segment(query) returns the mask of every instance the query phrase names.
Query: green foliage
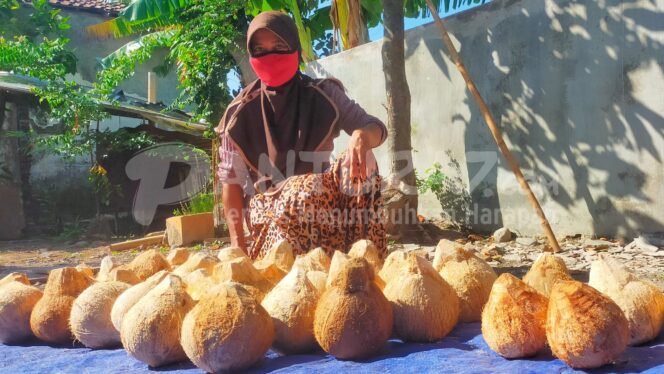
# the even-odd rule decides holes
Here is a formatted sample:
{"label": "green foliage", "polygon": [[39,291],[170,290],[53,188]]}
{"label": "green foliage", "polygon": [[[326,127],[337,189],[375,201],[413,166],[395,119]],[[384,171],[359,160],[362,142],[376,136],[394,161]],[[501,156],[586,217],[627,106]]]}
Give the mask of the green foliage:
{"label": "green foliage", "polygon": [[86,230],[80,219],[77,216],[76,219],[66,224],[65,225],[62,231],[56,238],[57,240],[69,243],[75,242],[84,236]]}
{"label": "green foliage", "polygon": [[109,206],[111,197],[115,194],[121,196],[122,194],[121,186],[117,185],[113,185],[107,175],[107,171],[102,166],[95,164],[90,170],[88,176],[88,180],[92,187],[101,205]]}
{"label": "green foliage", "polygon": [[174,216],[191,215],[189,214],[207,213],[212,212],[214,207],[214,196],[212,192],[201,192],[191,197],[191,199],[184,203],[182,203],[180,208],[173,211]]}

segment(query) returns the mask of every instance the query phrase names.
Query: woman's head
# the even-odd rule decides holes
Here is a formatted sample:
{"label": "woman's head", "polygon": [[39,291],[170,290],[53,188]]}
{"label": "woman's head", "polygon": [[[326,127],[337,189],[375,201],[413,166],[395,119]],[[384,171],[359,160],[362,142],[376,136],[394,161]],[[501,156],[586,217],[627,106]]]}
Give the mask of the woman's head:
{"label": "woman's head", "polygon": [[299,63],[301,47],[296,26],[293,20],[286,14],[276,11],[259,13],[249,25],[247,37],[247,49],[250,56],[250,62],[254,70],[260,79],[269,86],[276,87],[284,84],[295,76]]}

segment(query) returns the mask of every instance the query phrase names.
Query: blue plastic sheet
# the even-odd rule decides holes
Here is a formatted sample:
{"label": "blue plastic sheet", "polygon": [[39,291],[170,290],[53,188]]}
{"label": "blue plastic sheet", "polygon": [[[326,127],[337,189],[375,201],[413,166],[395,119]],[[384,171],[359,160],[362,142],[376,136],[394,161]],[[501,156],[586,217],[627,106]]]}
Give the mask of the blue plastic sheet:
{"label": "blue plastic sheet", "polygon": [[[374,358],[360,362],[339,361],[323,353],[304,355],[281,356],[269,351],[264,360],[251,368],[250,373],[358,373],[581,373],[571,369],[559,360],[553,358],[548,350],[532,358],[517,360],[507,360],[491,351],[482,338],[479,323],[460,325],[448,336],[440,342],[432,344],[406,344],[396,340],[390,341],[382,352]],[[51,347],[35,342],[14,346],[0,345],[0,373],[147,373],[158,371],[177,373],[198,373],[202,372],[190,363],[184,363],[163,368],[151,369],[144,364],[132,358],[123,349],[107,350],[95,350],[79,347]],[[591,371],[599,373],[664,373],[664,334],[646,346],[628,348],[617,363]]]}

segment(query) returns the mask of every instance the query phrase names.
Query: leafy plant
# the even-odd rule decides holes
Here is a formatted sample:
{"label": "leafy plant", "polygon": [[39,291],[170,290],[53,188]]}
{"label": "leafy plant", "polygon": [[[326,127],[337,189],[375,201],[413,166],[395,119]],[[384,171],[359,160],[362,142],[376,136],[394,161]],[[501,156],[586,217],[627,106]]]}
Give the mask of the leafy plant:
{"label": "leafy plant", "polygon": [[57,236],[57,240],[71,243],[76,241],[82,237],[85,233],[85,228],[78,216],[75,220],[69,223],[65,224],[63,231]]}
{"label": "leafy plant", "polygon": [[192,214],[205,213],[212,212],[214,207],[214,196],[212,192],[201,192],[191,197],[191,199],[184,203],[182,203],[180,208],[174,210],[173,213],[175,216],[179,216]]}

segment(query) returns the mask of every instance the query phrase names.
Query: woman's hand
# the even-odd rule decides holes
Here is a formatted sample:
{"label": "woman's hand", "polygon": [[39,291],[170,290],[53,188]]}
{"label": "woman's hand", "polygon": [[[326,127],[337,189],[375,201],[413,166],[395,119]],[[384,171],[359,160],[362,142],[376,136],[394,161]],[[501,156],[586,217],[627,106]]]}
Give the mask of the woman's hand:
{"label": "woman's hand", "polygon": [[375,173],[377,168],[376,161],[372,151],[373,148],[380,144],[382,131],[380,127],[374,124],[370,125],[354,131],[351,136],[346,154],[346,157],[342,165],[344,169],[342,173],[342,179],[343,185],[347,191],[355,191],[357,187],[362,187],[362,182]]}

